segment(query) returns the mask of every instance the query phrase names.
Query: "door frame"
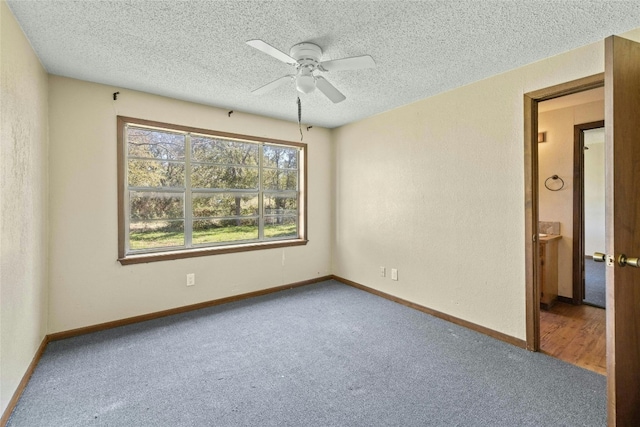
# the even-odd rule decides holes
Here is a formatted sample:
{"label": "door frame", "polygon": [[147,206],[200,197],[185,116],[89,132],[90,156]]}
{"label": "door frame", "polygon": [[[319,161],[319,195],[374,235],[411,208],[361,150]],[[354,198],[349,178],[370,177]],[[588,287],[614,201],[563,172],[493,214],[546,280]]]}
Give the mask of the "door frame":
{"label": "door frame", "polygon": [[604,86],[604,73],[597,74],[524,94],[524,166],[525,212],[525,250],[526,314],[526,348],[531,351],[540,351],[540,298],[538,223],[539,217],[538,178],[538,103],[548,100]]}
{"label": "door frame", "polygon": [[576,305],[582,305],[585,295],[584,282],[585,284],[585,256],[584,249],[585,245],[584,203],[584,131],[604,127],[604,120],[591,122],[574,125],[574,166],[573,189],[573,282],[572,304]]}

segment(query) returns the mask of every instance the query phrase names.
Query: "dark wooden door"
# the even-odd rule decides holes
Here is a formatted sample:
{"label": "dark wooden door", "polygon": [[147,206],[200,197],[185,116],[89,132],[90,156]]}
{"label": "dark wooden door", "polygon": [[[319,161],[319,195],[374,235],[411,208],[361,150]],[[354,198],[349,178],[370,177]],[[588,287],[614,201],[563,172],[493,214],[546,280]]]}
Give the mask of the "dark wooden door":
{"label": "dark wooden door", "polygon": [[605,122],[606,144],[606,226],[607,254],[613,257],[613,262],[607,265],[607,339],[608,417],[610,426],[640,426],[640,268],[619,265],[617,258],[622,254],[631,257],[640,257],[640,44],[615,36],[605,39]]}

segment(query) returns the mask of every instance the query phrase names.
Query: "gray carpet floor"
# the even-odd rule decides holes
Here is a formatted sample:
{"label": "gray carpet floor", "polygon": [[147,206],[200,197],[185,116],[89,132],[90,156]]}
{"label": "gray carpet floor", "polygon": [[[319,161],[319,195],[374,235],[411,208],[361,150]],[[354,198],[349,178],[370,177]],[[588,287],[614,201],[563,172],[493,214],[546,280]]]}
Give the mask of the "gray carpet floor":
{"label": "gray carpet floor", "polygon": [[586,303],[599,307],[605,308],[606,304],[606,293],[605,270],[605,263],[598,263],[589,258],[585,258],[585,296],[583,300]]}
{"label": "gray carpet floor", "polygon": [[491,426],[606,426],[605,377],[539,353],[530,352],[334,281],[329,281],[237,302],[49,343],[7,426]]}

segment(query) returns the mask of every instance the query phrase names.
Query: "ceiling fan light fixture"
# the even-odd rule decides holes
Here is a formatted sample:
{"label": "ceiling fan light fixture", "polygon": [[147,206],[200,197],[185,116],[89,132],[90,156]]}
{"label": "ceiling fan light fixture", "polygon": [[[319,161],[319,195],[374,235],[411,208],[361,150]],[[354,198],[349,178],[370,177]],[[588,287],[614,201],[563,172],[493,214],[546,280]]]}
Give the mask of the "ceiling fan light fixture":
{"label": "ceiling fan light fixture", "polygon": [[299,71],[296,77],[296,87],[299,92],[307,94],[313,92],[316,87],[315,77],[313,75],[311,70],[305,67],[299,69]]}

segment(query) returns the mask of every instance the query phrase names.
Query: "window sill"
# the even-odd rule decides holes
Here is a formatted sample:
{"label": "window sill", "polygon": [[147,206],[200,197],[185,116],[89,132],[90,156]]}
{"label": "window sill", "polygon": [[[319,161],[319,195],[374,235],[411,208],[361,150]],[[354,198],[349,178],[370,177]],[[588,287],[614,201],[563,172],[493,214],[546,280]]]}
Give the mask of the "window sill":
{"label": "window sill", "polygon": [[126,265],[164,261],[197,257],[243,252],[294,246],[302,246],[307,244],[309,240],[303,239],[275,241],[216,247],[201,248],[162,252],[130,255],[118,258],[119,264]]}

